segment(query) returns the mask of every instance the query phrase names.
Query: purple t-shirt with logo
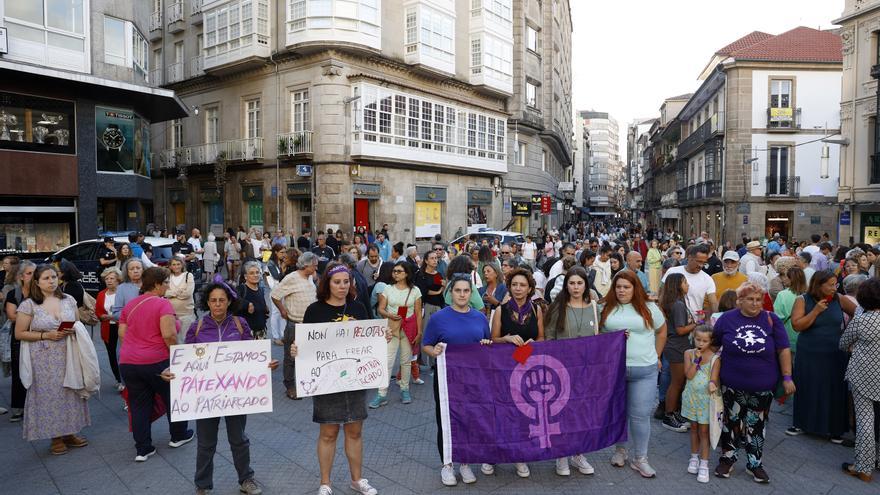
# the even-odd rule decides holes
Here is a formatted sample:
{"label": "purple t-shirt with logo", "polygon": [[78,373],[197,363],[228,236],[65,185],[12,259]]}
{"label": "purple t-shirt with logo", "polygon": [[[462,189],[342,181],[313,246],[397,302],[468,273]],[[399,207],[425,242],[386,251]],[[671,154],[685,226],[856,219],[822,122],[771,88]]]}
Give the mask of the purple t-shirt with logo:
{"label": "purple t-shirt with logo", "polygon": [[714,341],[722,345],[720,378],[721,384],[733,389],[750,392],[775,391],[780,376],[780,372],[777,354],[778,350],[790,347],[788,337],[782,321],[773,313],[762,311],[754,318],[746,318],[739,309],[733,309],[722,314],[714,325]]}

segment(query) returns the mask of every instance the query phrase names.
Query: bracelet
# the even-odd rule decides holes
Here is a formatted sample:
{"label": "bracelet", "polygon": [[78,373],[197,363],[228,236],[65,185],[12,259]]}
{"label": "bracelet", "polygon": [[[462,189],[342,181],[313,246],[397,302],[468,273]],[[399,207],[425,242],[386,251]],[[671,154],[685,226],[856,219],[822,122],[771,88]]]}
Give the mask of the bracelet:
{"label": "bracelet", "polygon": [[783,381],[786,382],[792,382],[793,380],[791,375],[783,375]]}

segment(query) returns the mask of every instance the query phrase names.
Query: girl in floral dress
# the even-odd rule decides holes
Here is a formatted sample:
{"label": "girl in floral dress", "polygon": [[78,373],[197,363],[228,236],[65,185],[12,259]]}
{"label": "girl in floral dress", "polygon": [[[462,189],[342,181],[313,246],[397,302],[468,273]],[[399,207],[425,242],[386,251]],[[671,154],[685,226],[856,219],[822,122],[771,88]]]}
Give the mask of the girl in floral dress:
{"label": "girl in floral dress", "polygon": [[703,483],[708,483],[709,479],[708,461],[710,450],[709,425],[709,413],[710,393],[714,393],[718,388],[717,384],[710,380],[713,366],[721,366],[718,362],[719,358],[713,352],[711,348],[712,336],[712,328],[707,325],[699,325],[694,330],[694,343],[696,348],[685,351],[684,359],[687,382],[682,397],[682,405],[681,412],[683,417],[691,421],[690,435],[691,455],[687,470],[691,474],[697,474],[697,481]]}

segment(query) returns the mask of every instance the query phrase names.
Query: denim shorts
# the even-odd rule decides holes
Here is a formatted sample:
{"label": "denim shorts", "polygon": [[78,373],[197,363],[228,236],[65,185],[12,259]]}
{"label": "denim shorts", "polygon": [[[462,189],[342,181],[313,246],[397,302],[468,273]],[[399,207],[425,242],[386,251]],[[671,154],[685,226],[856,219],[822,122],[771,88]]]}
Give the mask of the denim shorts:
{"label": "denim shorts", "polygon": [[367,417],[366,398],[366,390],[358,390],[317,396],[313,397],[313,422],[327,424],[346,424],[365,420]]}

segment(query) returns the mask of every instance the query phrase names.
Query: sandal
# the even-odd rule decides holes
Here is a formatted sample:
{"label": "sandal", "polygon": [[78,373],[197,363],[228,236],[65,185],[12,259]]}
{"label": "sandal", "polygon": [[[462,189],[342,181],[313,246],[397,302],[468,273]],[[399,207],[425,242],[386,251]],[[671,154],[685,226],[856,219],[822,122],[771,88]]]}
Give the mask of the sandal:
{"label": "sandal", "polygon": [[68,453],[68,448],[65,444],[62,438],[53,438],[50,449],[50,453],[53,455],[63,455]]}
{"label": "sandal", "polygon": [[865,482],[871,482],[872,478],[872,473],[865,473],[854,470],[854,464],[847,463],[843,463],[841,467],[845,473],[857,478]]}
{"label": "sandal", "polygon": [[62,437],[62,441],[66,446],[71,447],[78,448],[87,446],[89,443],[87,439],[83,437],[74,434]]}

